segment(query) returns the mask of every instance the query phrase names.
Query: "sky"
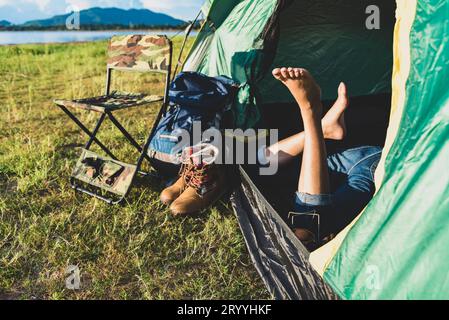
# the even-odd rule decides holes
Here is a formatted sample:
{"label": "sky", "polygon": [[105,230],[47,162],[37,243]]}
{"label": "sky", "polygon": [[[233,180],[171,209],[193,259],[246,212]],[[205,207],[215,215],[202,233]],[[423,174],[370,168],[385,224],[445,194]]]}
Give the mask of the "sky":
{"label": "sky", "polygon": [[31,20],[48,18],[58,14],[62,14],[73,11],[74,7],[81,10],[93,7],[115,7],[127,9],[134,8],[146,8],[153,11],[165,13],[177,18],[185,20],[190,20],[194,19],[204,0],[0,0],[0,20],[6,20],[18,24]]}

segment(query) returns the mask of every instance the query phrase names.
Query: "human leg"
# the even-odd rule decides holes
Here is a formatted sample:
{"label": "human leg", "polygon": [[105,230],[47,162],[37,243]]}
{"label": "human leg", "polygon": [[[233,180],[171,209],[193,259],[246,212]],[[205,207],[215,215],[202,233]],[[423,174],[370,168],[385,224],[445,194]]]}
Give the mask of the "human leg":
{"label": "human leg", "polygon": [[[341,83],[338,89],[338,98],[334,104],[321,121],[323,131],[324,139],[329,140],[343,140],[346,134],[345,112],[349,104],[349,99],[347,93],[347,89],[345,84]],[[278,165],[284,165],[303,153],[305,140],[305,133],[301,132],[268,147],[260,157],[261,158],[267,159],[267,161],[278,161]],[[281,69],[274,69],[273,74],[277,79],[281,79]]]}
{"label": "human leg", "polygon": [[[323,130],[321,119],[322,115],[321,90],[313,78],[307,70],[298,68],[281,68],[279,74],[274,75],[287,86],[299,105],[304,126],[303,141],[303,153],[300,178],[298,184],[298,195],[299,201],[307,205],[306,198],[314,202],[315,196],[320,197],[330,194],[330,187],[329,174],[327,164],[327,155]],[[314,237],[310,230],[304,229],[297,229],[296,234],[300,240],[307,241],[311,241]]]}

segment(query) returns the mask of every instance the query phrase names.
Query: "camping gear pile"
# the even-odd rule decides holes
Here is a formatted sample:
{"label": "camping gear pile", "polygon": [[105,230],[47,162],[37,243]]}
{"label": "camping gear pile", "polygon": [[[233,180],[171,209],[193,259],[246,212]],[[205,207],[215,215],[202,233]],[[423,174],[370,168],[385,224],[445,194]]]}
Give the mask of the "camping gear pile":
{"label": "camping gear pile", "polygon": [[[232,79],[225,77],[210,77],[194,72],[181,72],[170,85],[169,96],[169,106],[157,125],[149,147],[148,153],[152,161],[153,168],[157,170],[160,175],[170,179],[175,171],[179,171],[178,180],[162,192],[161,201],[170,207],[171,212],[176,216],[194,214],[205,210],[218,200],[227,191],[226,166],[216,165],[216,160],[223,154],[208,141],[202,141],[202,133],[210,129],[219,130],[222,125],[225,112],[230,110],[233,95],[239,86]],[[199,133],[199,141],[194,141]],[[195,128],[196,124],[200,128]]]}
{"label": "camping gear pile", "polygon": [[238,87],[237,83],[228,77],[209,77],[196,72],[180,72],[170,85],[169,94],[169,106],[158,123],[151,139],[148,155],[152,160],[152,166],[161,174],[167,177],[175,175],[180,170],[179,159],[184,149],[202,142],[194,134],[195,123],[201,126],[197,128],[200,133],[212,128],[217,130],[221,129],[225,113],[230,110],[233,96]]}
{"label": "camping gear pile", "polygon": [[[292,98],[286,89],[268,75],[272,68],[282,66],[300,66],[311,70],[322,87],[324,100],[333,100],[339,82],[343,81],[350,87],[352,104],[347,116],[349,130],[365,144],[372,144],[371,139],[384,146],[383,158],[377,170],[377,194],[357,219],[328,244],[311,253],[299,242],[287,224],[279,187],[288,183],[279,175],[280,184],[265,184],[247,165],[239,168],[241,182],[232,196],[232,203],[253,262],[270,292],[279,299],[449,299],[449,285],[447,275],[449,252],[446,248],[449,236],[445,229],[449,222],[447,194],[449,182],[447,166],[449,149],[449,92],[447,88],[449,73],[449,43],[446,39],[449,4],[446,0],[376,0],[364,1],[303,0],[207,0],[202,9],[204,22],[184,66],[184,72],[197,72],[211,77],[226,76],[241,84],[232,104],[235,126],[242,129],[255,127],[280,128],[281,137],[297,132],[298,115],[291,109]],[[205,171],[210,164],[197,161],[195,156],[187,158],[173,194],[178,195],[189,186],[199,196],[208,186],[197,181],[208,181]],[[98,165],[96,156],[85,151],[80,163],[89,167],[81,173],[90,180],[112,170]],[[380,28],[368,28],[367,19],[377,12]],[[83,128],[91,137],[86,149],[94,142],[99,143],[94,134]],[[96,181],[107,184],[113,174]],[[163,109],[155,123],[159,124],[166,110]],[[139,162],[147,155],[148,142]],[[134,176],[137,167],[129,167]],[[390,124],[386,133],[388,118],[391,113]],[[169,203],[178,199],[170,195]],[[198,153],[190,149],[190,156]]]}

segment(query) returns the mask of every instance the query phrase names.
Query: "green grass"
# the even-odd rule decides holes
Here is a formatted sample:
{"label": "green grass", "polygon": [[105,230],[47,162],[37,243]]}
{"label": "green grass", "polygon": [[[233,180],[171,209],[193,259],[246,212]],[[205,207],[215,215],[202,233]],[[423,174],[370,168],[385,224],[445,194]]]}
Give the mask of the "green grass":
{"label": "green grass", "polygon": [[[75,98],[99,95],[104,91],[106,42],[77,44],[32,45],[0,47],[0,299],[261,299],[270,298],[250,261],[238,224],[228,204],[221,203],[200,217],[192,218],[173,218],[157,199],[161,189],[157,182],[150,181],[134,189],[125,206],[110,206],[92,198],[75,194],[69,187],[68,178],[86,138],[52,102],[53,98]],[[157,107],[145,107],[118,113],[119,118],[142,142],[151,127]],[[133,92],[162,91],[161,77],[149,75],[123,74],[114,81],[114,87],[120,90]],[[133,149],[127,145],[123,137],[108,122],[100,136],[123,160],[130,160],[136,156]],[[82,288],[78,292],[65,289],[65,270],[70,265],[78,265],[81,271]],[[92,127],[95,123],[97,115],[80,111],[79,116]]]}

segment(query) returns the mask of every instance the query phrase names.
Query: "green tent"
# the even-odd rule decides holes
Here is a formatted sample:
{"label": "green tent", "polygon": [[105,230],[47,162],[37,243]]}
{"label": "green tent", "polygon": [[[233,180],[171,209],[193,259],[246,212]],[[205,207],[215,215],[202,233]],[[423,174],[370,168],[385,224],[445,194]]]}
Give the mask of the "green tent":
{"label": "green tent", "polygon": [[[292,1],[264,0],[240,1],[232,0],[221,1],[207,1],[202,10],[207,19],[198,36],[184,68],[187,71],[197,71],[211,76],[226,75],[231,77],[242,84],[235,108],[236,126],[244,128],[253,127],[261,120],[260,105],[271,103],[292,102],[291,96],[286,89],[274,80],[270,72],[274,66],[300,66],[310,69],[322,87],[324,100],[336,97],[336,88],[341,81],[346,81],[354,97],[391,92],[392,32],[394,20],[394,2],[389,0],[355,2],[328,0],[315,1],[311,0]],[[380,30],[367,30],[366,21],[368,16],[365,12],[367,7],[376,3],[381,11]]]}
{"label": "green tent", "polygon": [[[445,229],[449,224],[449,141],[449,90],[446,82],[449,77],[449,43],[447,39],[447,22],[449,18],[449,3],[445,0],[350,1],[336,0],[208,0],[203,8],[205,22],[189,55],[184,70],[201,72],[212,76],[228,75],[241,83],[241,88],[234,106],[235,125],[240,128],[275,126],[272,118],[279,117],[278,128],[291,126],[287,118],[296,118],[286,106],[293,101],[285,89],[270,77],[271,68],[281,66],[300,66],[310,69],[322,86],[325,100],[333,100],[337,84],[341,81],[347,82],[352,98],[352,124],[361,126],[360,138],[366,142],[371,119],[386,111],[391,114],[388,133],[378,130],[384,149],[383,159],[377,171],[377,193],[368,207],[331,242],[310,254],[296,238],[285,222],[285,215],[274,188],[266,190],[249,168],[241,167],[241,184],[232,196],[233,205],[253,261],[270,292],[278,299],[449,299],[449,252],[446,248],[449,236]],[[366,8],[374,4],[380,12],[380,29],[369,29],[366,23],[372,12]],[[389,117],[380,116],[386,126]]]}

